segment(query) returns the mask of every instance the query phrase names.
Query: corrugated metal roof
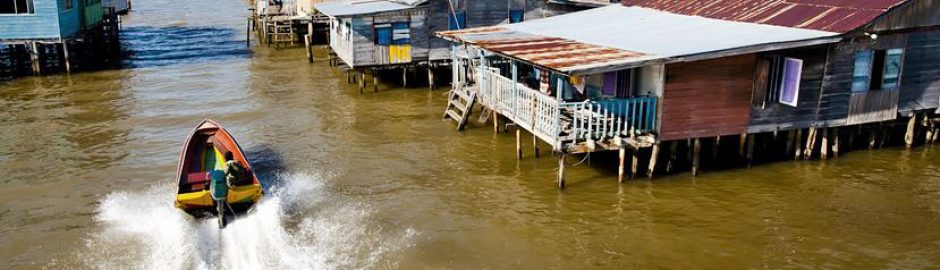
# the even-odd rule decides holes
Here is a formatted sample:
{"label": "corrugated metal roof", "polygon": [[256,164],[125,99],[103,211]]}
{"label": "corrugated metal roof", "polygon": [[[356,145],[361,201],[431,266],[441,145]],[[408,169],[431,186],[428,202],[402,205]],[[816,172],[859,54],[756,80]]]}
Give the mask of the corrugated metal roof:
{"label": "corrugated metal roof", "polygon": [[[644,8],[615,5],[515,24],[439,32],[441,37],[470,43],[501,54],[564,72],[573,73],[595,72],[601,69],[615,69],[638,65],[645,61],[655,60],[664,62],[679,61],[683,58],[733,50],[757,51],[757,46],[772,44],[780,48],[837,42],[839,33],[786,27],[729,21],[682,15]],[[786,44],[799,41],[801,44]]]}
{"label": "corrugated metal roof", "polygon": [[622,0],[622,5],[645,7],[679,14],[699,16],[725,20],[766,24],[828,31],[844,33],[853,30],[870,22],[891,8],[906,2],[908,0]]}
{"label": "corrugated metal roof", "polygon": [[368,14],[408,9],[422,4],[428,0],[357,0],[353,1],[335,1],[315,4],[314,8],[320,12],[328,16],[335,17],[350,16]]}

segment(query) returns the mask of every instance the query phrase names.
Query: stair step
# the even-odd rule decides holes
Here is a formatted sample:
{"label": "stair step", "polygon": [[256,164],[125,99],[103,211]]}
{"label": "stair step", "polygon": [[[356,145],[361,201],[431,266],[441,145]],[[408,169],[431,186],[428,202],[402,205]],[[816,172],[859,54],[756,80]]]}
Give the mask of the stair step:
{"label": "stair step", "polygon": [[445,114],[452,119],[459,121],[460,119],[460,114],[452,110],[447,110]]}

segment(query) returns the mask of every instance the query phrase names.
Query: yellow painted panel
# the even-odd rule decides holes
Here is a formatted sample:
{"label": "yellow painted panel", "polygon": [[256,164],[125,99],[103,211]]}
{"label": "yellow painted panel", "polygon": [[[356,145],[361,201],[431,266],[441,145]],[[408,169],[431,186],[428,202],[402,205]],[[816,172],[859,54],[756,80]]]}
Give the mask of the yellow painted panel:
{"label": "yellow painted panel", "polygon": [[250,201],[257,202],[261,198],[262,190],[261,186],[257,184],[251,185],[230,187],[226,200],[230,203],[237,203]]}
{"label": "yellow painted panel", "polygon": [[178,194],[176,198],[176,207],[185,209],[188,206],[212,206],[214,203],[208,190],[200,191],[188,193]]}
{"label": "yellow painted panel", "polygon": [[404,63],[411,62],[411,44],[403,44],[401,45],[389,45],[388,50],[389,48],[389,62],[394,63]]}

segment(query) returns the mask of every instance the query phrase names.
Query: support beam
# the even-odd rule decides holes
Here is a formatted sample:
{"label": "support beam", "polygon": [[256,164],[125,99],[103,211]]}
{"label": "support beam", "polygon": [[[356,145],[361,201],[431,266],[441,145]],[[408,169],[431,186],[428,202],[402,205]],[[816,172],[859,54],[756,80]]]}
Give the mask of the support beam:
{"label": "support beam", "polygon": [[313,56],[312,43],[310,34],[306,34],[303,38],[304,38],[305,46],[305,50],[308,62],[309,63],[313,63]]}
{"label": "support beam", "polygon": [[375,69],[373,69],[371,70],[371,74],[373,81],[373,91],[377,93],[379,88],[379,81]]}
{"label": "support beam", "polygon": [[638,162],[639,158],[638,157],[639,153],[639,149],[634,147],[631,151],[632,155],[631,170],[631,179],[635,179],[638,172]]}
{"label": "support beam", "polygon": [[361,71],[357,71],[359,79],[358,83],[359,87],[359,91],[361,95],[362,94],[364,93],[365,85],[365,72]]}
{"label": "support beam", "polygon": [[558,168],[557,183],[559,188],[562,189],[565,187],[565,177],[564,179],[565,171],[565,161],[567,154],[566,152],[560,152],[559,155],[558,164]]}
{"label": "support beam", "polygon": [[739,156],[741,157],[745,157],[746,153],[745,154],[746,148],[746,143],[748,136],[749,135],[745,133],[740,135],[739,146]]}
{"label": "support beam", "polygon": [[666,170],[667,174],[671,173],[674,167],[677,160],[677,155],[678,141],[673,141],[669,143],[669,159],[667,163]]}
{"label": "support beam", "polygon": [[68,44],[68,40],[64,40],[61,44],[63,53],[63,61],[66,73],[70,74],[71,70],[70,55],[69,56]]}
{"label": "support beam", "polygon": [[751,168],[751,167],[753,163],[754,153],[755,141],[757,134],[753,134],[753,135],[748,136],[747,141],[746,160],[747,164],[747,168]]}
{"label": "support beam", "polygon": [[869,149],[874,149],[876,145],[877,139],[878,130],[876,128],[872,127],[873,128],[869,128]]}
{"label": "support beam", "polygon": [[802,157],[802,153],[803,153],[801,145],[803,133],[803,129],[797,129],[796,132],[796,136],[794,142],[794,146],[795,150],[794,155],[794,160],[800,160]]}
{"label": "support beam", "polygon": [[908,123],[905,135],[905,144],[907,148],[911,148],[913,146],[915,135],[916,137],[915,131],[916,133],[916,125],[917,115],[918,114],[914,113],[909,120]]}
{"label": "support beam", "polygon": [[814,150],[816,138],[817,129],[815,127],[811,127],[808,132],[807,137],[807,139],[805,149],[803,154],[805,160],[809,160],[812,156]]}
{"label": "support beam", "polygon": [[712,148],[712,157],[713,161],[717,161],[719,157],[720,148],[721,136],[719,135],[715,137],[715,141]]}
{"label": "support beam", "polygon": [[822,131],[822,137],[820,149],[820,159],[825,161],[828,157],[829,149],[829,128],[823,128]]}
{"label": "support beam", "polygon": [[521,160],[523,155],[522,150],[523,152],[522,148],[521,143],[522,145],[521,138],[521,128],[516,128],[516,155],[518,160]]}
{"label": "support beam", "polygon": [[493,128],[494,134],[498,134],[499,132],[499,115],[496,110],[492,110]]}
{"label": "support beam", "polygon": [[532,139],[534,154],[535,158],[539,158],[540,156],[540,150],[538,141],[538,137],[534,134],[532,134]]}
{"label": "support beam", "polygon": [[403,88],[407,88],[407,75],[408,69],[407,67],[403,67],[402,70],[402,84]]}
{"label": "support beam", "polygon": [[428,83],[429,90],[433,90],[435,86],[434,76],[434,72],[433,67],[429,64],[428,69],[427,67]]}
{"label": "support beam", "polygon": [[692,164],[692,175],[695,176],[698,174],[700,153],[701,144],[699,138],[695,138],[697,139],[694,139],[693,151]]}
{"label": "support beam", "polygon": [[618,180],[619,184],[624,182],[625,167],[625,160],[626,156],[625,155],[626,149],[625,145],[621,144],[619,147],[619,159],[618,176]]}
{"label": "support beam", "polygon": [[834,127],[831,135],[832,137],[832,145],[831,149],[834,157],[838,158],[840,153],[840,136],[839,129],[836,127]]}
{"label": "support beam", "polygon": [[653,144],[648,168],[647,173],[648,179],[652,179],[654,174],[658,157],[660,150],[660,144],[658,143],[654,143],[656,144]]}
{"label": "support beam", "polygon": [[40,54],[39,49],[38,50],[39,44],[36,42],[30,42],[30,50],[31,48],[30,58],[32,67],[33,75],[41,75],[41,65],[39,55]]}

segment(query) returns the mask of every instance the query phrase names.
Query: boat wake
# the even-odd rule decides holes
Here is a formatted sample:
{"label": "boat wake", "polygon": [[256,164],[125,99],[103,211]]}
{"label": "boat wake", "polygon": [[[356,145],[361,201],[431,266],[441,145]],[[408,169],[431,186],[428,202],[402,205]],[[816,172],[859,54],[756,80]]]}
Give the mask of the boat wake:
{"label": "boat wake", "polygon": [[367,207],[348,198],[329,194],[319,177],[309,174],[277,174],[279,186],[273,187],[253,211],[237,219],[224,230],[219,231],[215,220],[197,220],[172,206],[172,188],[156,188],[138,193],[130,192],[118,192],[110,194],[101,202],[96,219],[105,229],[88,238],[85,254],[81,254],[83,261],[92,268],[209,269],[252,269],[287,268],[298,269],[370,268],[388,260],[389,253],[407,247],[416,234],[412,228],[395,229],[373,219]]}

